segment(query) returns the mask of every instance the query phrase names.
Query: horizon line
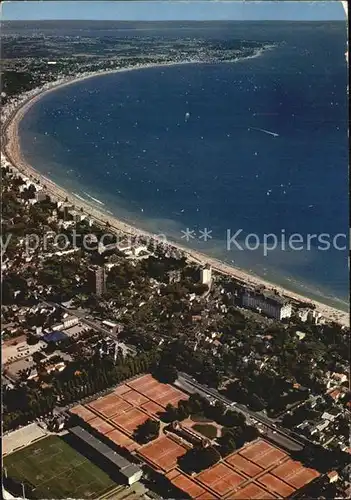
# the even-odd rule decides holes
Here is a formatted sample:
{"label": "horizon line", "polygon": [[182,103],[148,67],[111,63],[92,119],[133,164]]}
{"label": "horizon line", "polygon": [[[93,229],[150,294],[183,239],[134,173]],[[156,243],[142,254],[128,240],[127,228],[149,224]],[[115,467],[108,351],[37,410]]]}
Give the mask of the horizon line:
{"label": "horizon line", "polygon": [[[162,24],[169,23],[250,23],[310,23],[343,23],[347,22],[347,19],[309,19],[307,20],[291,19],[216,19],[212,20],[208,19],[176,19],[172,20],[166,19],[145,20],[123,19],[87,19],[73,18],[69,19],[65,18],[58,18],[54,19],[14,19],[0,20],[0,24],[13,23],[39,23],[71,22],[92,23],[99,23],[103,22],[108,23],[135,23],[145,24],[158,23]],[[240,1],[238,0],[220,0],[223,1]],[[141,0],[128,0],[136,2]],[[166,0],[153,0],[156,1],[168,1]],[[192,0],[195,1],[204,1],[202,0]],[[264,1],[271,1],[269,0],[261,0]]]}
{"label": "horizon line", "polygon": [[[50,1],[18,1],[3,1],[0,7],[2,21],[55,21],[84,21],[106,20],[127,21],[149,21],[153,22],[162,21],[237,21],[325,21],[348,20],[346,5],[340,1],[310,0],[304,1],[282,0],[234,0],[175,0],[164,1],[158,0],[108,1],[104,0],[98,1]],[[108,15],[108,19],[103,18]]]}

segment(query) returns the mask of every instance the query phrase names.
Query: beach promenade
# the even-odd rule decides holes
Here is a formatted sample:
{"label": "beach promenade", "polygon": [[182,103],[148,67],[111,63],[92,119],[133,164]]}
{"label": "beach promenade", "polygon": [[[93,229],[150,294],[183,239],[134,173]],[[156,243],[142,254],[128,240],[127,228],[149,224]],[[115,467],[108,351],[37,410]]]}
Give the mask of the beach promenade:
{"label": "beach promenade", "polygon": [[[83,77],[55,83],[38,90],[36,94],[21,102],[17,108],[7,118],[2,127],[2,153],[10,165],[29,178],[36,179],[52,199],[58,201],[67,201],[74,206],[76,210],[80,210],[101,226],[108,227],[108,232],[114,232],[130,236],[137,237],[164,243],[164,239],[159,238],[155,235],[132,226],[114,217],[97,208],[91,203],[85,201],[59,186],[49,179],[41,174],[25,161],[20,148],[18,129],[19,123],[27,111],[45,94],[54,90],[63,85],[68,85],[79,80],[96,76],[98,74],[90,74]],[[252,275],[242,270],[228,265],[218,260],[173,242],[166,242],[169,246],[181,251],[188,260],[203,265],[209,264],[213,270],[221,274],[229,276],[247,285],[260,286],[275,290],[289,299],[302,303],[309,307],[313,306],[327,319],[349,327],[350,322],[348,312],[343,311],[314,300],[309,299],[301,295]],[[133,70],[132,69],[121,69],[120,71]]]}

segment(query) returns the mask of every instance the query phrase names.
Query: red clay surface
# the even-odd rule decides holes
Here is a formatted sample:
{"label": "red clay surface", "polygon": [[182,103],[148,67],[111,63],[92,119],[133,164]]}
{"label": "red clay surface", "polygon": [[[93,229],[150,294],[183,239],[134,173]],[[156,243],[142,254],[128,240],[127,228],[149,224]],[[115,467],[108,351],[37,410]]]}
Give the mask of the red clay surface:
{"label": "red clay surface", "polygon": [[81,418],[86,422],[88,422],[97,416],[91,411],[87,408],[81,405],[79,405],[75,407],[70,409],[70,412],[74,414],[75,414]]}
{"label": "red clay surface", "polygon": [[127,383],[128,386],[139,392],[146,397],[164,407],[168,404],[176,406],[181,399],[185,400],[189,397],[181,391],[167,384],[163,384],[154,379],[149,373],[137,379]]}
{"label": "red clay surface", "polygon": [[180,470],[174,469],[165,474],[165,478],[166,477],[170,480],[181,474]]}
{"label": "red clay surface", "polygon": [[139,454],[144,457],[159,468],[167,472],[176,467],[178,458],[186,453],[186,449],[173,441],[173,440],[165,436],[163,436],[147,444],[137,451]]}
{"label": "red clay surface", "polygon": [[163,393],[162,396],[158,397],[158,399],[156,399],[157,403],[164,407],[165,407],[169,404],[172,404],[173,406],[177,406],[180,400],[188,400],[188,396],[186,395],[182,392],[177,389],[170,386],[168,386],[168,391]]}
{"label": "red clay surface", "polygon": [[151,401],[149,401],[141,406],[141,408],[148,412],[149,414],[154,415],[158,417],[159,415],[160,414],[164,412],[164,408],[155,403]]}
{"label": "red clay surface", "polygon": [[240,455],[244,457],[265,469],[277,462],[288,456],[285,452],[276,448],[265,441],[259,439],[259,440],[245,447],[239,451]]}
{"label": "red clay surface", "polygon": [[244,481],[246,480],[240,475],[227,466],[221,463],[220,463],[202,472],[195,477],[206,486],[211,488],[214,492],[219,494],[224,495]]}
{"label": "red clay surface", "polygon": [[262,477],[258,479],[258,482],[264,485],[268,489],[276,493],[284,498],[288,497],[296,491],[296,490],[285,483],[271,474],[267,473]]}
{"label": "red clay surface", "polygon": [[205,493],[207,493],[206,490],[184,475],[183,474],[179,474],[179,475],[172,479],[172,483],[178,488],[186,493],[192,498],[197,498],[201,495]]}
{"label": "red clay surface", "polygon": [[213,493],[205,492],[196,498],[196,500],[217,500],[219,497],[212,494]]}
{"label": "red clay surface", "polygon": [[150,417],[136,408],[132,408],[132,409],[119,415],[114,416],[111,421],[115,423],[119,426],[128,434],[132,434],[140,424],[144,423]]}
{"label": "red clay surface", "polygon": [[89,421],[89,425],[95,429],[99,432],[104,435],[106,434],[114,429],[114,427],[101,418],[99,417],[95,417],[95,418]]}
{"label": "red clay surface", "polygon": [[125,393],[130,391],[130,387],[129,387],[124,384],[123,384],[119,386],[114,390],[114,394],[121,395]]}
{"label": "red clay surface", "polygon": [[115,429],[110,432],[106,434],[106,437],[116,444],[122,447],[128,447],[136,444],[135,442],[123,433],[116,429]]}
{"label": "red clay surface", "polygon": [[121,397],[126,401],[132,405],[135,406],[140,406],[145,403],[149,401],[150,400],[138,392],[133,390],[129,390],[128,392],[124,392],[120,397]]}
{"label": "red clay surface", "polygon": [[[80,416],[84,421],[89,422],[95,429],[103,434],[110,433],[111,440],[116,444],[124,447],[129,450],[133,450],[140,447],[133,439],[133,434],[137,427],[149,418],[153,418],[159,421],[159,415],[164,412],[164,407],[169,403],[176,405],[180,399],[188,399],[187,395],[175,388],[167,384],[160,383],[149,374],[147,374],[117,387],[111,393],[90,402],[85,405],[78,405],[71,409],[71,413]],[[183,455],[184,449],[181,445],[180,450]],[[157,402],[161,399],[162,405]]]}
{"label": "red clay surface", "polygon": [[320,475],[316,470],[304,467],[300,462],[296,461],[290,459],[286,462],[272,470],[271,473],[283,480],[295,488],[299,489],[308,483],[316,478]]}
{"label": "red clay surface", "polygon": [[139,392],[144,393],[159,384],[157,380],[153,378],[151,374],[147,374],[131,381],[126,383],[129,387],[139,391]]}
{"label": "red clay surface", "polygon": [[236,470],[245,474],[251,478],[257,475],[261,472],[263,472],[262,468],[254,464],[245,458],[241,456],[237,453],[235,453],[225,458],[225,462],[229,464]]}
{"label": "red clay surface", "polygon": [[246,486],[235,493],[230,495],[230,500],[263,500],[267,499],[267,500],[276,498],[275,496],[267,492],[254,483],[251,483]]}
{"label": "red clay surface", "polygon": [[109,418],[112,416],[122,413],[133,406],[131,405],[113,393],[103,397],[89,403],[88,407],[100,412],[104,417]]}

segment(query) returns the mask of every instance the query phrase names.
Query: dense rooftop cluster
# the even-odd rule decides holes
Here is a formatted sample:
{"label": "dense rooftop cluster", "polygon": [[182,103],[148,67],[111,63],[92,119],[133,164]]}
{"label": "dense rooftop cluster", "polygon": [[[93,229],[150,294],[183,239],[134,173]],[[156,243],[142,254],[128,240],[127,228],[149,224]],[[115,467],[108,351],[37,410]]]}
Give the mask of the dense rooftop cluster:
{"label": "dense rooftop cluster", "polygon": [[126,67],[135,67],[150,64],[163,64],[170,63],[231,61],[245,57],[251,57],[259,51],[268,49],[273,46],[268,42],[233,40],[226,42],[219,40],[208,41],[204,39],[183,37],[170,41],[161,37],[142,36],[134,38],[125,37],[124,34],[112,36],[106,36],[103,30],[92,35],[87,34],[77,37],[75,33],[49,35],[43,30],[38,29],[35,36],[31,36],[28,45],[28,36],[19,34],[16,30],[11,28],[11,23],[4,26],[2,35],[3,63],[3,74],[2,99],[4,103],[10,97],[65,77],[92,72],[113,70]]}

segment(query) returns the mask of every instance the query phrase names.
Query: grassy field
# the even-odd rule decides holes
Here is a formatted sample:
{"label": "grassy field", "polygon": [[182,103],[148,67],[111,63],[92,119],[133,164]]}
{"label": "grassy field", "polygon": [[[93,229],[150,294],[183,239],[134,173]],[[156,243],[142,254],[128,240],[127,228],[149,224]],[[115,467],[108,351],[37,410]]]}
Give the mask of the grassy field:
{"label": "grassy field", "polygon": [[214,425],[208,424],[195,424],[194,426],[193,424],[193,429],[205,436],[211,439],[215,438],[217,435],[217,429]]}
{"label": "grassy field", "polygon": [[25,448],[5,457],[3,465],[7,468],[8,477],[29,483],[34,487],[34,494],[36,498],[72,498],[83,499],[96,498],[118,485],[103,471],[59,437],[55,436],[50,436]]}

